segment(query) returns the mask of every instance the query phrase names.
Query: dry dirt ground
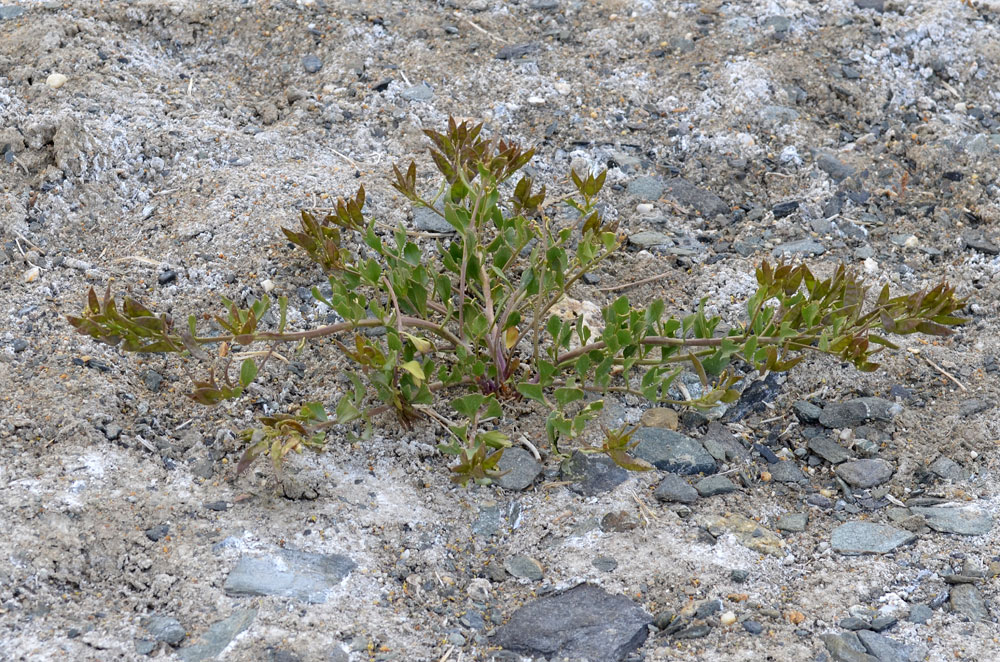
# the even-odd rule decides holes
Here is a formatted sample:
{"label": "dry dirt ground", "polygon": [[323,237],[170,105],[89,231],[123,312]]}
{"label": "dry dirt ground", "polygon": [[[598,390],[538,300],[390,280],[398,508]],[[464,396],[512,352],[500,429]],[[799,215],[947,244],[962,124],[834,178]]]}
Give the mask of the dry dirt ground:
{"label": "dry dirt ground", "polygon": [[[357,444],[331,437],[327,452],[292,459],[286,498],[266,465],[235,479],[239,432],[260,412],[322,395],[331,356],[303,354],[262,379],[249,398],[212,410],[185,400],[186,376],[162,357],[127,355],[75,335],[63,316],[78,313],[89,286],[130,293],[174,315],[218,311],[218,296],[260,296],[268,279],[307,316],[316,309],[299,291],[321,283],[321,274],[287,248],[278,228],[296,223],[296,211],[368,187],[368,212],[391,225],[411,222],[408,206],[386,183],[392,164],[423,153],[423,128],[442,128],[449,115],[486,121],[488,129],[537,146],[536,172],[556,196],[567,192],[569,167],[610,168],[606,211],[630,235],[653,229],[673,238],[674,250],[630,250],[574,295],[604,306],[613,295],[598,288],[668,272],[661,280],[626,291],[640,303],[661,295],[683,313],[705,295],[729,324],[737,321],[756,265],[782,243],[811,239],[826,251],[807,260],[824,274],[841,260],[906,293],[946,277],[968,298],[970,323],[938,343],[910,337],[878,373],[860,375],[832,360],[812,359],[788,376],[770,407],[729,428],[746,444],[766,440],[773,451],[804,447],[792,404],[806,397],[827,404],[866,394],[897,398],[904,412],[870,434],[896,470],[881,498],[942,497],[1000,515],[997,403],[998,187],[1000,13],[990,3],[878,1],[470,0],[365,1],[168,0],[5,2],[0,4],[0,659],[142,660],[150,615],[177,619],[186,647],[223,619],[246,617],[249,623],[218,657],[225,660],[489,660],[489,632],[535,596],[589,581],[630,598],[652,615],[719,598],[739,621],[727,627],[710,615],[708,636],[682,641],[653,632],[631,660],[814,660],[829,655],[820,638],[858,606],[900,618],[887,635],[912,647],[914,660],[997,660],[1000,583],[987,569],[997,561],[999,526],[982,536],[955,536],[916,526],[918,541],[887,555],[846,557],[831,550],[830,531],[860,506],[848,501],[827,509],[806,505],[809,494],[843,498],[826,465],[809,468],[805,486],[760,482],[686,506],[660,504],[651,495],[659,476],[638,473],[612,491],[584,499],[560,484],[554,459],[533,487],[523,492],[451,486],[432,426],[406,432],[388,420],[372,442]],[[274,554],[281,548],[348,555],[358,566],[321,603],[228,595],[222,585],[241,556]],[[742,514],[773,530],[777,517],[789,511],[811,513],[805,532],[786,534],[781,554],[764,556],[701,524],[714,516]],[[911,623],[906,614],[950,588],[941,578],[965,565],[988,576],[977,585],[989,611],[980,623],[937,603],[927,624]],[[683,179],[722,198],[729,213],[710,219],[689,202],[659,194],[641,211],[627,185],[645,176]],[[540,581],[511,577],[502,567],[515,554],[537,558],[545,572]],[[952,480],[927,470],[942,455],[959,465]],[[889,523],[885,500],[856,516]],[[634,528],[596,525],[608,514],[623,512]],[[635,422],[645,406],[624,400],[618,416]],[[150,655],[173,660],[177,649],[157,642]],[[682,430],[699,437],[699,421],[686,418]],[[542,447],[534,420],[521,427]],[[747,619],[763,625],[758,635],[740,625]],[[750,570],[741,584],[731,571]]]}

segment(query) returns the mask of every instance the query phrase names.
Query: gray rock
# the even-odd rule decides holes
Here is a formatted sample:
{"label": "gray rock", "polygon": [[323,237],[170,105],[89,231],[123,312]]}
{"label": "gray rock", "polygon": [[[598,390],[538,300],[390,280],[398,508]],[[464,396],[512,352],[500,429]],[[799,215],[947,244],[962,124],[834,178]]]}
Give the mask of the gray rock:
{"label": "gray rock", "polygon": [[961,402],[959,406],[959,414],[963,417],[968,417],[990,409],[994,406],[986,401],[979,399],[969,399]]}
{"label": "gray rock", "polygon": [[151,655],[156,649],[158,644],[154,641],[142,639],[135,639],[134,641],[136,652],[141,655]]}
{"label": "gray rock", "polygon": [[801,422],[811,424],[817,423],[822,412],[821,408],[806,401],[801,400],[795,402],[792,406],[794,411]]}
{"label": "gray rock", "polygon": [[243,556],[227,578],[224,585],[225,592],[230,595],[270,595],[293,598],[313,604],[324,603],[329,590],[341,583],[356,566],[355,562],[346,556],[338,554],[318,554],[283,548],[276,555],[254,558]]}
{"label": "gray rock", "polygon": [[865,489],[879,485],[889,480],[893,476],[894,468],[891,463],[883,459],[863,459],[845,462],[836,467],[836,474],[851,486],[860,489]]}
{"label": "gray rock", "polygon": [[963,236],[963,241],[967,247],[987,255],[996,255],[1000,254],[1000,248],[993,242],[987,239],[980,234],[974,234],[970,233]]}
{"label": "gray rock", "polygon": [[542,471],[542,465],[535,460],[531,453],[521,448],[510,448],[505,450],[497,465],[498,471],[507,472],[495,482],[504,489],[515,491],[523,490],[530,486]]}
{"label": "gray rock", "polygon": [[680,631],[672,636],[676,639],[686,640],[702,638],[708,635],[711,630],[710,626],[706,624],[694,624]]}
{"label": "gray rock", "polygon": [[694,486],[700,496],[705,497],[729,493],[735,491],[736,487],[729,479],[724,476],[718,475],[713,475],[704,478],[697,482]]}
{"label": "gray rock", "polygon": [[201,662],[205,660],[213,660],[228,646],[235,637],[249,627],[257,614],[257,609],[246,609],[236,610],[229,618],[215,623],[192,644],[176,651],[177,656],[184,662]]}
{"label": "gray rock", "polygon": [[691,208],[707,219],[714,219],[717,215],[729,216],[731,212],[730,206],[713,192],[699,188],[684,178],[674,178],[667,181],[665,188],[667,194],[671,197],[680,205]]}
{"label": "gray rock", "polygon": [[993,520],[989,514],[975,507],[964,505],[959,506],[941,505],[940,506],[914,507],[909,508],[913,514],[923,516],[927,521],[928,526],[936,531],[964,535],[984,535],[990,531],[993,525]]}
{"label": "gray rock", "polygon": [[860,9],[872,9],[880,13],[884,12],[884,4],[885,0],[855,0],[855,5]]}
{"label": "gray rock", "polygon": [[838,182],[851,176],[855,173],[855,168],[845,164],[831,155],[827,154],[820,154],[816,159],[817,166],[832,178]]}
{"label": "gray rock", "polygon": [[596,557],[592,562],[592,565],[597,569],[603,572],[613,572],[618,566],[618,561],[612,557],[606,556]]}
{"label": "gray rock", "polygon": [[603,455],[599,456],[588,455],[576,450],[571,457],[563,461],[561,465],[561,475],[564,480],[574,481],[568,488],[583,496],[592,496],[609,491],[626,480],[628,476],[628,472],[614,463],[609,457]]}
{"label": "gray rock", "polygon": [[884,421],[889,421],[902,411],[902,407],[894,402],[882,398],[872,397],[862,397],[839,403],[830,404],[824,408],[820,418],[820,423],[826,428],[846,428],[858,426],[873,420]]}
{"label": "gray rock", "polygon": [[933,610],[927,606],[922,604],[918,604],[911,607],[908,619],[911,623],[920,624],[925,624],[933,615]]}
{"label": "gray rock", "polygon": [[908,662],[909,656],[906,652],[902,644],[880,634],[867,630],[862,630],[857,633],[858,638],[869,654],[875,657],[881,662]]}
{"label": "gray rock", "polygon": [[651,176],[640,176],[628,183],[627,190],[628,194],[634,198],[644,201],[655,201],[660,198],[665,187],[659,178]]}
{"label": "gray rock", "polygon": [[776,528],[783,531],[796,533],[805,531],[809,518],[808,513],[785,513],[779,519],[776,525]]}
{"label": "gray rock", "polygon": [[871,625],[871,630],[878,632],[883,632],[895,626],[898,622],[897,618],[890,616],[881,616],[873,619]]}
{"label": "gray rock", "polygon": [[540,563],[535,559],[525,555],[517,555],[510,558],[505,562],[504,566],[508,573],[515,577],[527,579],[534,581],[540,581],[543,577],[543,569]]}
{"label": "gray rock", "polygon": [[628,240],[629,244],[641,249],[651,249],[657,247],[672,247],[674,243],[670,236],[660,232],[650,231],[643,231],[628,235]]}
{"label": "gray rock", "polygon": [[762,624],[756,621],[750,620],[746,620],[742,622],[743,628],[752,635],[757,635],[763,633],[763,628]]}
{"label": "gray rock", "polygon": [[433,210],[423,206],[417,206],[413,208],[413,224],[416,229],[423,232],[446,233],[454,233],[455,229],[447,220]]}
{"label": "gray rock", "polygon": [[676,502],[688,504],[695,502],[698,498],[698,491],[678,475],[671,473],[667,473],[663,480],[654,492],[654,497],[660,501],[671,502]]}
{"label": "gray rock", "polygon": [[23,7],[13,6],[0,6],[0,20],[8,20],[20,17],[25,11]]}
{"label": "gray rock", "polygon": [[477,518],[472,525],[472,532],[474,536],[483,537],[491,537],[499,533],[503,519],[501,508],[494,501],[488,504],[480,506],[479,512]]}
{"label": "gray rock", "polygon": [[609,594],[598,586],[584,583],[561,593],[533,601],[515,611],[508,622],[497,629],[492,643],[506,649],[530,655],[541,655],[555,659],[581,659],[604,662],[620,662],[645,642],[652,617],[625,596]]}
{"label": "gray rock", "polygon": [[833,439],[823,435],[818,435],[811,438],[807,443],[807,448],[818,456],[835,465],[846,461],[851,458],[850,452]]}
{"label": "gray rock", "polygon": [[790,484],[797,484],[807,482],[807,479],[795,461],[780,461],[769,466],[768,470],[771,474],[773,480],[783,483]]}
{"label": "gray rock", "polygon": [[950,458],[946,456],[939,456],[929,467],[930,471],[942,478],[958,482],[969,478],[971,474],[960,465]]}
{"label": "gray rock", "polygon": [[772,251],[772,255],[777,257],[801,254],[823,255],[826,251],[825,247],[819,242],[813,239],[805,239],[796,241],[786,242],[775,247]]}
{"label": "gray rock", "polygon": [[850,638],[846,635],[853,635],[853,633],[846,633],[839,635],[832,633],[823,633],[820,637],[833,659],[837,662],[879,662],[878,659],[866,653],[863,647],[857,641],[857,637]]}
{"label": "gray rock", "polygon": [[302,65],[306,72],[311,73],[316,73],[320,71],[323,65],[319,57],[313,54],[307,54],[302,59]]}
{"label": "gray rock", "polygon": [[863,521],[850,521],[839,526],[832,532],[831,539],[832,548],[839,553],[847,555],[876,554],[882,554],[890,552],[900,546],[915,541],[917,537],[915,534],[886,525]]}
{"label": "gray rock", "polygon": [[675,431],[659,428],[641,428],[634,433],[632,440],[638,443],[634,450],[634,456],[645,460],[661,470],[684,475],[715,473],[717,469],[715,461],[700,442]]}
{"label": "gray rock", "polygon": [[155,641],[168,643],[173,646],[180,644],[186,636],[186,632],[184,628],[177,619],[170,617],[157,615],[153,615],[144,620],[143,625],[148,633],[152,636]]}
{"label": "gray rock", "polygon": [[521,59],[532,53],[540,49],[540,45],[536,43],[524,43],[520,44],[512,44],[504,46],[497,53],[496,58],[502,60],[512,60]]}
{"label": "gray rock", "polygon": [[409,87],[401,93],[401,96],[408,101],[428,101],[433,98],[434,92],[428,84],[424,83],[421,83],[417,85]]}
{"label": "gray rock", "polygon": [[871,625],[869,621],[856,617],[851,616],[840,620],[837,624],[840,627],[846,630],[856,631],[869,629]]}

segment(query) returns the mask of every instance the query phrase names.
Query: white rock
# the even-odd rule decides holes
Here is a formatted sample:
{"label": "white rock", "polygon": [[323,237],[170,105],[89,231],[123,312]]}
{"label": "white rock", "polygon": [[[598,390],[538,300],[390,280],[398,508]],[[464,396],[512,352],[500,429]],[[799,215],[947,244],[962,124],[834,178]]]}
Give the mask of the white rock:
{"label": "white rock", "polygon": [[274,282],[269,279],[265,279],[265,280],[261,282],[261,285],[265,292],[265,293],[269,293],[274,290],[276,286],[275,286]]}
{"label": "white rock", "polygon": [[915,235],[911,235],[904,241],[904,247],[910,249],[915,248],[919,245],[919,241]]}
{"label": "white rock", "polygon": [[40,272],[40,267],[34,266],[24,272],[23,277],[24,281],[28,283],[33,282],[38,279]]}
{"label": "white rock", "polygon": [[531,105],[543,105],[545,102],[545,98],[538,96],[532,96],[527,98],[527,103]]}
{"label": "white rock", "polygon": [[558,82],[554,84],[554,88],[559,94],[563,95],[567,95],[571,92],[572,88],[570,84],[565,82]]}
{"label": "white rock", "polygon": [[66,83],[68,79],[64,74],[58,73],[53,73],[48,76],[45,83],[53,89],[58,89]]}
{"label": "white rock", "polygon": [[727,626],[732,624],[736,622],[736,614],[732,611],[725,611],[720,617],[720,621],[723,626]]}
{"label": "white rock", "polygon": [[636,212],[640,214],[646,215],[652,213],[654,209],[653,205],[649,203],[641,203],[636,206]]}
{"label": "white rock", "polygon": [[872,258],[868,258],[864,260],[864,268],[866,273],[873,274],[878,270],[878,265],[877,261]]}

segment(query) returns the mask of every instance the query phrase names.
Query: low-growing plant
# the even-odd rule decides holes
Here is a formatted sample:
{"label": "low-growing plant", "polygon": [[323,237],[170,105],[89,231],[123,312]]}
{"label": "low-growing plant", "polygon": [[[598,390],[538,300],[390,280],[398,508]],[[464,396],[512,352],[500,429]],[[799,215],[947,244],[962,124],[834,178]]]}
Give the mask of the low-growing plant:
{"label": "low-growing plant", "polygon": [[[805,265],[763,262],[756,271],[757,290],[747,303],[747,321],[721,333],[718,318],[705,315],[703,299],[691,315],[670,316],[662,299],[640,307],[622,295],[603,307],[601,323],[554,313],[578,281],[622,248],[623,238],[603,220],[595,204],[607,173],[570,174],[575,193],[563,201],[575,212],[561,224],[544,214],[545,190],[523,173],[535,151],[501,139],[482,136],[482,126],[450,121],[446,132],[428,131],[430,155],[442,181],[429,195],[421,192],[415,163],[394,172],[393,186],[414,205],[425,207],[445,220],[453,232],[439,234],[433,243],[400,227],[388,232],[366,215],[364,187],[325,214],[302,210],[300,227],[282,232],[328,275],[330,294],[313,287],[312,295],[343,320],[309,329],[288,330],[287,299],[279,297],[275,316],[268,296],[242,307],[226,298],[224,316],[192,315],[181,325],[126,296],[120,303],[107,291],[102,300],[92,289],[81,315],[67,318],[80,333],[130,352],[175,353],[210,366],[207,378],[195,379],[191,399],[208,406],[241,396],[279,346],[330,337],[344,357],[335,367],[350,385],[337,403],[306,402],[293,413],[262,416],[259,427],[242,433],[248,445],[237,469],[242,472],[255,457],[268,455],[278,470],[289,452],[322,447],[330,428],[360,423],[369,434],[373,420],[391,411],[408,425],[420,418],[440,424],[448,437],[437,448],[458,460],[451,468],[455,482],[488,482],[498,475],[497,464],[509,441],[500,424],[513,400],[532,401],[544,412],[547,440],[557,454],[561,441],[578,437],[601,412],[603,400],[586,394],[631,393],[650,402],[706,408],[738,399],[739,367],[761,373],[789,370],[809,352],[834,355],[864,371],[875,370],[874,353],[896,347],[885,334],[949,334],[948,327],[964,322],[953,314],[965,304],[946,283],[909,295],[891,296],[887,285],[866,308],[867,285],[859,275],[841,265],[828,279],[817,278]],[[605,430],[603,445],[583,447],[583,451],[605,453],[620,465],[637,471],[650,466],[632,455],[631,429]],[[703,387],[698,398],[679,397],[673,383],[685,369],[697,375]],[[214,320],[214,328],[205,334],[199,330],[201,318]],[[232,376],[236,350],[249,353]]]}

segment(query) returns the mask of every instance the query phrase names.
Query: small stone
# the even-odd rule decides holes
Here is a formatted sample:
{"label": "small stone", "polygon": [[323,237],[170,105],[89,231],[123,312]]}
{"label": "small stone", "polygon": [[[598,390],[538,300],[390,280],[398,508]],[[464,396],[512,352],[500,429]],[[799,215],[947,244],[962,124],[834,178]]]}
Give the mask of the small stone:
{"label": "small stone", "polygon": [[160,273],[157,278],[158,284],[162,285],[166,285],[175,281],[177,277],[177,272],[173,270],[167,270]]}
{"label": "small stone", "polygon": [[881,616],[874,619],[871,624],[871,629],[876,632],[883,632],[893,627],[898,623],[898,619],[892,616]]}
{"label": "small stone", "polygon": [[145,629],[152,635],[155,641],[164,642],[172,646],[176,646],[182,642],[186,635],[185,629],[176,618],[154,615],[145,620],[144,625]]}
{"label": "small stone", "polygon": [[882,398],[872,397],[862,397],[839,403],[830,404],[825,407],[820,418],[820,423],[826,428],[852,428],[873,420],[884,421],[889,421],[902,411],[902,407],[898,404]]}
{"label": "small stone", "polygon": [[696,186],[689,181],[679,177],[668,180],[665,187],[665,192],[681,206],[690,208],[703,218],[711,220],[721,215],[727,217],[731,212],[730,206],[716,194],[708,190]]}
{"label": "small stone", "polygon": [[802,400],[793,403],[792,408],[801,422],[811,424],[817,423],[822,412],[821,408],[806,401]]}
{"label": "small stone", "polygon": [[941,506],[918,507],[909,508],[913,514],[926,518],[927,525],[936,531],[964,535],[984,535],[992,529],[993,521],[988,513],[972,506],[964,505],[939,505]]}
{"label": "small stone", "polygon": [[730,573],[731,580],[737,583],[743,583],[749,576],[749,571],[744,569],[733,569]]}
{"label": "small stone", "polygon": [[809,518],[808,513],[786,513],[780,517],[776,525],[776,529],[788,532],[796,533],[805,531]]}
{"label": "small stone", "polygon": [[636,246],[640,249],[650,250],[659,247],[672,247],[674,243],[673,239],[665,233],[652,231],[643,231],[628,235],[628,240],[630,245]]}
{"label": "small stone", "polygon": [[880,13],[884,12],[884,6],[885,0],[855,0],[855,5],[860,9],[872,9]]}
{"label": "small stone", "polygon": [[510,558],[505,562],[504,566],[508,573],[515,577],[527,579],[533,581],[540,581],[543,577],[543,569],[539,561],[526,555],[517,555]]}
{"label": "small stone", "polygon": [[770,465],[770,473],[775,481],[787,484],[798,484],[807,482],[807,478],[794,461],[786,460]]}
{"label": "small stone", "polygon": [[830,463],[836,465],[851,459],[851,453],[834,440],[824,435],[818,435],[811,438],[807,443],[807,448],[818,456]]}
{"label": "small stone", "polygon": [[[143,639],[135,639],[135,648],[137,653],[141,655],[150,655],[157,647],[157,642]],[[3,8],[0,8],[1,12]]]}
{"label": "small stone", "polygon": [[822,154],[816,158],[816,165],[836,181],[840,181],[855,174],[855,169],[845,164],[829,154]]}
{"label": "small stone", "polygon": [[969,478],[970,473],[949,457],[943,456],[939,456],[929,467],[930,471],[943,479],[950,480],[957,482]]}
{"label": "small stone", "polygon": [[163,377],[153,370],[148,370],[143,373],[143,382],[149,390],[155,392],[159,390],[163,381]]}
{"label": "small stone", "polygon": [[863,521],[851,521],[836,527],[831,536],[831,545],[834,551],[847,555],[874,554],[884,554],[890,552],[898,547],[915,541],[917,536],[912,533],[900,530],[890,526]]}
{"label": "small stone", "polygon": [[724,476],[718,475],[713,475],[702,479],[695,484],[695,488],[700,496],[706,497],[729,493],[736,490],[736,486],[729,479]]}
{"label": "small stone", "polygon": [[145,530],[144,532],[147,538],[152,541],[155,542],[159,541],[167,535],[169,531],[169,527],[165,524],[161,524]]}
{"label": "small stone", "polygon": [[775,219],[779,219],[790,215],[798,209],[800,204],[797,200],[796,200],[779,203],[772,208],[772,212]]}
{"label": "small stone", "polygon": [[720,617],[720,622],[723,626],[727,626],[731,625],[736,622],[737,618],[735,612],[731,611],[725,611]]}
{"label": "small stone", "polygon": [[655,201],[661,197],[664,189],[664,185],[658,178],[650,176],[641,176],[631,181],[627,187],[628,194],[634,198],[644,201]]}
{"label": "small stone", "polygon": [[20,17],[25,11],[23,7],[7,5],[8,6],[0,6],[0,20],[8,20]]}
{"label": "small stone", "polygon": [[786,620],[795,625],[801,624],[805,619],[805,615],[800,611],[794,610],[786,612],[785,617]]}
{"label": "small stone", "polygon": [[857,633],[858,639],[870,655],[874,657],[880,662],[906,662],[912,658],[902,644],[880,634],[867,630],[862,630]]}
{"label": "small stone", "polygon": [[199,662],[214,659],[226,649],[235,637],[248,628],[252,623],[257,613],[257,608],[235,610],[230,617],[213,624],[191,645],[178,649],[175,653],[182,662]]}
{"label": "small stone", "polygon": [[425,206],[418,206],[413,208],[413,224],[416,229],[423,232],[444,233],[455,233],[455,228],[448,221],[435,211]]}
{"label": "small stone", "polygon": [[759,622],[752,620],[746,620],[742,622],[743,628],[752,635],[760,635],[763,631],[763,626]]}
{"label": "small stone", "polygon": [[675,502],[689,504],[695,502],[698,498],[698,491],[678,475],[671,473],[667,473],[663,480],[654,492],[654,497],[660,501],[669,502]]}
{"label": "small stone", "polygon": [[28,345],[27,341],[21,338],[17,338],[12,341],[11,345],[14,352],[18,353],[22,352],[27,349]]}
{"label": "small stone", "polygon": [[301,61],[303,67],[307,73],[316,73],[320,71],[323,65],[319,57],[314,54],[306,54]]}
{"label": "small stone", "polygon": [[892,477],[894,470],[893,465],[884,459],[863,459],[841,463],[836,469],[836,474],[851,486],[860,489],[867,489],[884,483]]}
{"label": "small stone", "polygon": [[219,512],[223,512],[228,510],[229,504],[225,501],[214,501],[212,502],[207,502],[203,505],[206,509]]}
{"label": "small stone", "polygon": [[647,203],[641,203],[636,206],[636,212],[643,215],[648,215],[654,211],[654,205]]}
{"label": "small stone", "polygon": [[603,572],[613,572],[618,566],[617,560],[612,557],[606,556],[596,557],[592,562],[592,565],[597,569]]}
{"label": "small stone", "polygon": [[401,96],[408,101],[428,101],[433,98],[434,93],[430,86],[425,83],[422,83],[408,88],[401,93]]}
{"label": "small stone", "polygon": [[[832,633],[823,633],[820,637],[830,654],[836,662],[881,662],[876,658],[867,654],[862,646],[853,633],[846,633],[839,635]],[[853,638],[846,638],[847,634],[851,634]]]}
{"label": "small stone", "polygon": [[715,473],[717,469],[715,461],[700,442],[677,432],[661,428],[643,427],[634,433],[632,440],[638,442],[633,452],[635,456],[648,462],[661,470],[684,475]]}
{"label": "small stone", "polygon": [[623,482],[628,478],[628,472],[616,464],[607,456],[591,456],[575,450],[571,457],[563,461],[560,467],[562,479],[572,481],[569,489],[583,496],[592,496],[609,491]]}
{"label": "small stone", "polygon": [[840,620],[837,625],[844,629],[854,631],[869,629],[871,624],[867,621],[861,618],[855,617],[847,617]]}
{"label": "small stone", "polygon": [[908,618],[909,621],[916,624],[925,624],[933,615],[933,610],[928,606],[921,604],[916,604],[911,609]]}
{"label": "small stone", "polygon": [[521,59],[532,53],[536,52],[541,46],[536,43],[524,43],[520,44],[510,44],[501,48],[496,55],[496,59],[505,60],[514,60]]}
{"label": "small stone", "polygon": [[26,283],[30,283],[34,282],[39,279],[40,272],[40,268],[37,266],[33,266],[23,272],[22,278]]}
{"label": "small stone", "polygon": [[786,242],[775,247],[772,251],[772,255],[776,257],[806,254],[816,255],[817,256],[825,253],[826,249],[821,243],[813,239],[805,239],[796,241]]}
{"label": "small stone", "polygon": [[738,514],[732,514],[727,516],[711,518],[705,522],[708,529],[718,529],[722,532],[732,533],[740,544],[754,551],[779,557],[786,556],[783,541],[778,535],[764,527],[754,520]]}
{"label": "small stone", "polygon": [[261,596],[268,595],[292,598],[312,604],[326,603],[328,591],[342,582],[356,566],[353,560],[341,554],[320,554],[282,548],[275,555],[260,557],[243,556],[224,582],[224,591],[231,596]]}
{"label": "small stone", "polygon": [[46,79],[46,83],[50,88],[55,89],[59,89],[66,83],[68,79],[66,75],[59,73],[51,73]]}
{"label": "small stone", "polygon": [[505,450],[497,465],[497,470],[506,473],[495,481],[503,489],[514,491],[521,491],[530,486],[541,472],[542,467],[527,450],[519,448],[510,448]]}
{"label": "small stone", "polygon": [[676,430],[678,426],[678,414],[674,409],[663,407],[657,407],[646,410],[642,415],[640,421],[643,426],[648,427],[663,428],[671,430]]}
{"label": "small stone", "polygon": [[992,408],[992,404],[984,400],[978,399],[970,399],[962,401],[959,405],[959,414],[963,417],[968,417],[988,410]]}

